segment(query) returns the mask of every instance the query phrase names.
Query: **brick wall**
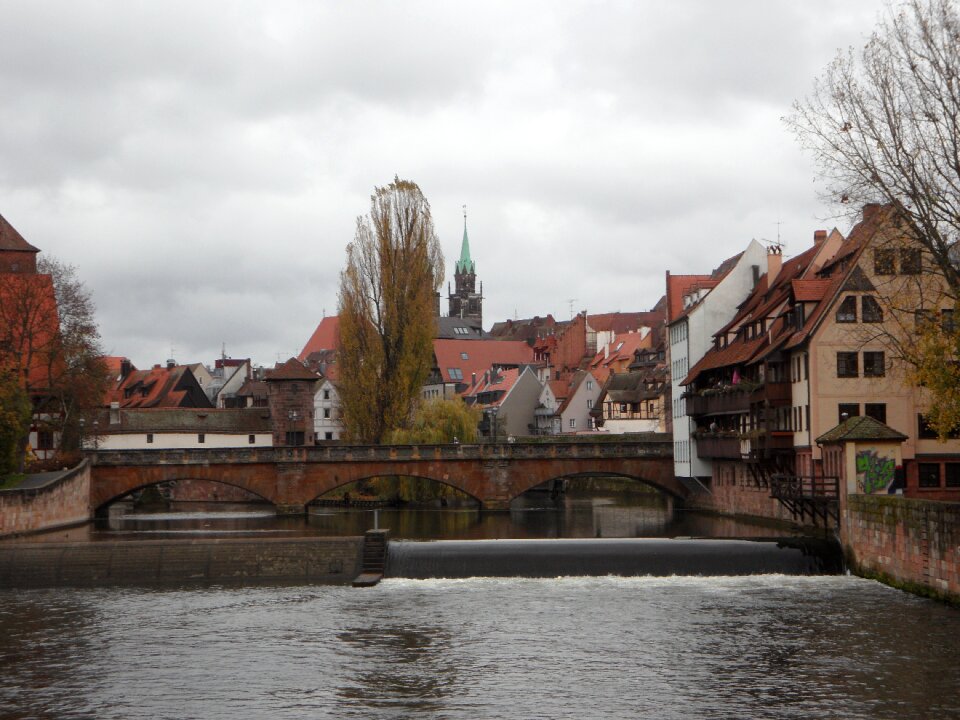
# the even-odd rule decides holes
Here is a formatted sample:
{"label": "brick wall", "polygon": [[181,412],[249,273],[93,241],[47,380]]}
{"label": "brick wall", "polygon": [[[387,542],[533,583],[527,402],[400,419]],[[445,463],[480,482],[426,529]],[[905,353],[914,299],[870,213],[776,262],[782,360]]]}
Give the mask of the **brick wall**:
{"label": "brick wall", "polygon": [[186,502],[203,501],[236,502],[263,502],[262,498],[242,488],[224,483],[212,481],[189,479],[183,479],[171,483],[168,498],[172,501],[182,501]]}
{"label": "brick wall", "polygon": [[949,503],[910,499],[894,496],[866,495],[848,495],[846,500],[841,531],[841,539],[847,561],[856,574],[877,579],[912,592],[960,603],[960,503]]}
{"label": "brick wall", "polygon": [[781,503],[770,497],[770,489],[758,487],[746,467],[741,463],[735,464],[725,463],[722,473],[718,467],[714,467],[714,476],[710,484],[711,493],[694,495],[686,501],[688,507],[732,515],[741,515],[759,517],[791,523],[795,522],[792,516]]}
{"label": "brick wall", "polygon": [[0,491],[0,536],[31,532],[84,522],[90,519],[90,463],[86,459],[75,469],[67,472],[43,488],[31,489],[17,489]]}
{"label": "brick wall", "polygon": [[0,587],[8,588],[228,584],[248,585],[275,582],[347,584],[359,574],[363,541],[363,537],[338,537],[334,538],[267,538],[213,539],[182,541],[171,540],[62,543],[27,543],[11,542],[0,544]]}

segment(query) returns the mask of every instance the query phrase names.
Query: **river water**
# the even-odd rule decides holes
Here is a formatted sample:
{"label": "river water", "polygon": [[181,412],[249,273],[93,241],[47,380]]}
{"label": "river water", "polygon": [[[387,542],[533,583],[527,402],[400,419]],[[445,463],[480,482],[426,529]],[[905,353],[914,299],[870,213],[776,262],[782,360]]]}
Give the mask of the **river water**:
{"label": "river water", "polygon": [[7,718],[226,718],[660,718],[960,718],[960,613],[945,606],[849,576],[791,577],[773,575],[725,578],[576,578],[558,579],[388,580],[369,590],[330,586],[237,589],[0,591],[0,716]]}
{"label": "river water", "polygon": [[[448,718],[960,718],[960,611],[851,576],[752,575],[728,577],[390,579],[366,590],[334,586],[232,588],[0,591],[0,718]],[[658,498],[570,497],[558,504],[541,497],[521,500],[510,514],[483,515],[470,511],[348,511],[318,508],[307,519],[277,519],[263,506],[188,506],[189,512],[131,513],[123,507],[97,525],[46,535],[46,539],[104,540],[260,534],[357,534],[378,522],[402,538],[653,537],[759,537],[784,533],[766,526],[673,511]]]}

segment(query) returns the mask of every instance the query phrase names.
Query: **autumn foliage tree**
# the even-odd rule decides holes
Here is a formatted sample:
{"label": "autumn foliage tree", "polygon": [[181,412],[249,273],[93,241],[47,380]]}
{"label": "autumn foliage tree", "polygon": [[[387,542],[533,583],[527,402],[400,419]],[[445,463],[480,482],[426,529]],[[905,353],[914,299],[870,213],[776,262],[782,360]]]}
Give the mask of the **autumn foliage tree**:
{"label": "autumn foliage tree", "polygon": [[[33,424],[40,430],[58,439],[57,450],[79,450],[81,414],[102,402],[108,372],[102,360],[92,298],[72,267],[55,260],[40,259],[36,274],[4,274],[0,297],[0,369],[13,374],[32,406]],[[28,424],[17,440],[18,470],[24,470],[30,429]]]}
{"label": "autumn foliage tree", "polygon": [[936,283],[923,288],[925,306],[901,287],[885,294],[889,311],[911,316],[909,331],[889,339],[910,367],[909,376],[929,390],[932,410],[930,418],[941,437],[960,428],[960,395],[955,388],[959,375],[953,362],[960,358],[960,333],[953,322],[928,323],[913,328],[913,310],[926,307],[937,314],[956,311],[960,295],[960,146],[960,11],[955,0],[907,0],[889,10],[862,49],[840,52],[816,81],[811,95],[795,103],[793,113],[784,119],[803,147],[814,156],[824,187],[822,195],[828,202],[853,214],[869,203],[881,203],[902,231],[899,240],[889,240],[884,250],[897,253],[920,248],[921,274],[936,276]]}
{"label": "autumn foliage tree", "polygon": [[358,218],[353,242],[347,246],[347,264],[341,274],[339,294],[340,349],[339,360],[341,381],[339,387],[343,422],[347,436],[356,441],[381,443],[389,432],[407,424],[432,366],[432,340],[435,334],[435,295],[442,281],[443,258],[432,220],[429,203],[415,183],[397,178],[388,186],[375,188],[369,214]]}

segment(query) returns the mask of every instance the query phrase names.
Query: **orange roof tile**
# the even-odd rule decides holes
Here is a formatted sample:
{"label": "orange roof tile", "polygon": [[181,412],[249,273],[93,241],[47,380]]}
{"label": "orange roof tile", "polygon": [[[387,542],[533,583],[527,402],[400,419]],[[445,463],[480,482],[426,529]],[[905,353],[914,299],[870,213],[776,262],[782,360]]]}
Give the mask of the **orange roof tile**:
{"label": "orange roof tile", "polygon": [[[481,376],[485,370],[489,370],[493,365],[504,366],[516,366],[533,363],[533,348],[524,341],[496,340],[465,340],[435,339],[433,343],[435,359],[443,381],[456,383],[460,382],[471,384],[473,375]],[[460,370],[462,378],[451,377],[450,369]]]}
{"label": "orange roof tile", "polygon": [[339,316],[327,316],[322,319],[301,352],[296,358],[303,363],[311,353],[323,350],[335,350],[339,348]]}
{"label": "orange roof tile", "polygon": [[320,376],[307,368],[300,361],[295,358],[291,358],[283,363],[277,363],[274,369],[265,371],[265,381],[299,381],[303,380],[310,381],[320,380]]}
{"label": "orange roof tile", "polygon": [[792,281],[792,288],[794,299],[798,302],[815,302],[821,300],[827,289],[831,284],[830,279],[798,279]]}

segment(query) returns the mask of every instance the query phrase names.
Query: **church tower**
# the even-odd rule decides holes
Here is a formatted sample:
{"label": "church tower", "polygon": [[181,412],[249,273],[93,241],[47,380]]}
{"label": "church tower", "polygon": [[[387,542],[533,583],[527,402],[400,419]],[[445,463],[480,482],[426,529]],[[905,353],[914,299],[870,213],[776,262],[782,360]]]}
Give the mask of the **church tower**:
{"label": "church tower", "polygon": [[456,263],[454,275],[455,283],[455,290],[451,293],[448,282],[449,304],[449,316],[476,319],[478,323],[482,323],[482,282],[478,293],[476,289],[476,276],[475,263],[471,260],[468,235],[466,223],[466,206],[464,206],[464,230],[461,249],[460,258]]}

